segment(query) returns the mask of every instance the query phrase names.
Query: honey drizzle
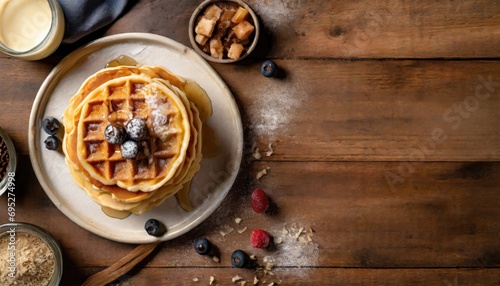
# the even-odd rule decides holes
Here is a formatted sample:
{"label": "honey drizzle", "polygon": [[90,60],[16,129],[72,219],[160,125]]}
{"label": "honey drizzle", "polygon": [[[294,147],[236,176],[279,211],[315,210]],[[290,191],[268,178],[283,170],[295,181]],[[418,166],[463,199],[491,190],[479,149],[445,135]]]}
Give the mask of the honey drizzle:
{"label": "honey drizzle", "polygon": [[108,216],[113,218],[122,219],[127,218],[131,213],[132,212],[126,211],[121,211],[117,210],[102,206],[101,208],[104,213]]}
{"label": "honey drizzle", "polygon": [[128,56],[124,55],[121,55],[115,59],[110,60],[106,65],[105,67],[108,68],[112,67],[125,66],[136,66],[137,64],[137,62],[132,58]]}

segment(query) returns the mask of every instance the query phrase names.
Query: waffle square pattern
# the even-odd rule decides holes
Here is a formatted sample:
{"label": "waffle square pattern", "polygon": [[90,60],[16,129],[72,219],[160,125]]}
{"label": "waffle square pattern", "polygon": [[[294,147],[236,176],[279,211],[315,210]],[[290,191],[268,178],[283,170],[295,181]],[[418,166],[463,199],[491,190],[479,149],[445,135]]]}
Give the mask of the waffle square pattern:
{"label": "waffle square pattern", "polygon": [[[201,87],[194,82],[186,80],[159,66],[120,66],[101,70],[89,77],[71,98],[63,116],[65,131],[63,146],[66,162],[76,183],[96,202],[100,205],[106,213],[113,212],[141,214],[160,204],[167,198],[186,188],[195,174],[200,169],[202,136],[202,122],[208,119],[212,112],[209,98]],[[106,138],[106,130],[112,126],[127,133],[121,134],[125,141],[131,141],[136,148],[132,156],[125,154],[125,142],[116,143]],[[144,123],[144,136],[137,138],[132,137],[130,123],[133,120]]]}

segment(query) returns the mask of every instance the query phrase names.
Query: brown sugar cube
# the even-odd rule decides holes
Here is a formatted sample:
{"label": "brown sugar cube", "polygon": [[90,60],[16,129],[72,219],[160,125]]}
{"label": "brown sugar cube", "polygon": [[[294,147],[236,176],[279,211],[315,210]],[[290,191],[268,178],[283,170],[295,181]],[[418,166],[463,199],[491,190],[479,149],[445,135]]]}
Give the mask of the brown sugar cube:
{"label": "brown sugar cube", "polygon": [[232,22],[235,23],[240,23],[245,20],[249,12],[248,11],[248,10],[242,7],[239,7],[236,12],[232,19]]}
{"label": "brown sugar cube", "polygon": [[219,20],[223,11],[221,8],[214,4],[212,5],[206,9],[203,15],[208,19],[215,20],[215,21]]}
{"label": "brown sugar cube", "polygon": [[247,21],[242,21],[237,25],[232,28],[235,34],[238,39],[243,40],[247,39],[252,33],[254,30],[254,26]]}
{"label": "brown sugar cube", "polygon": [[217,39],[211,39],[210,42],[210,52],[211,56],[218,59],[222,59],[223,57],[223,47],[222,43],[220,39],[216,38]]}
{"label": "brown sugar cube", "polygon": [[197,34],[195,37],[195,41],[199,44],[203,46],[204,45],[205,45],[209,38],[210,37],[203,36],[205,35]]}
{"label": "brown sugar cube", "polygon": [[195,33],[198,34],[208,37],[211,37],[215,26],[216,25],[216,21],[211,19],[205,18],[207,17],[202,17],[195,28]]}
{"label": "brown sugar cube", "polygon": [[239,59],[240,58],[242,53],[244,50],[244,46],[240,44],[236,43],[232,43],[228,51],[228,58],[235,60]]}

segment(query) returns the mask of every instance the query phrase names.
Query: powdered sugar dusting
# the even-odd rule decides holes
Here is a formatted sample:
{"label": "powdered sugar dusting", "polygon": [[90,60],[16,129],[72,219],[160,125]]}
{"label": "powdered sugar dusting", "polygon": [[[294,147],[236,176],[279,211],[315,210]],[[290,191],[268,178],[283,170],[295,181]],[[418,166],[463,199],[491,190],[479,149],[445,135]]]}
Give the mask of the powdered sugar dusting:
{"label": "powdered sugar dusting", "polygon": [[169,109],[171,104],[163,98],[158,94],[158,91],[152,88],[150,95],[146,97],[146,103],[149,107],[151,111],[148,117],[148,122],[152,127],[152,135],[156,137],[160,138],[160,140],[165,141],[169,134],[173,132],[170,128],[168,116]]}
{"label": "powdered sugar dusting", "polygon": [[258,14],[263,21],[266,26],[270,28],[275,28],[281,26],[288,26],[287,23],[291,23],[293,21],[294,7],[293,1],[275,0],[266,0],[264,1],[254,1],[251,5],[252,9]]}
{"label": "powdered sugar dusting", "polygon": [[300,267],[298,268],[305,267],[300,271],[294,271],[295,275],[307,276],[309,267],[317,266],[319,255],[319,246],[313,242],[313,230],[305,226],[293,225],[290,226],[284,225],[278,226],[271,231],[274,235],[274,239],[276,246],[276,250],[268,259],[272,260],[277,267]]}
{"label": "powdered sugar dusting", "polygon": [[287,125],[294,116],[300,112],[302,101],[307,101],[308,93],[301,78],[303,78],[300,74],[294,76],[294,79],[274,79],[270,80],[266,78],[255,87],[255,93],[262,95],[251,103],[252,107],[248,109],[252,111],[251,117],[252,123],[251,127],[256,134],[270,141],[275,141],[277,135],[286,133],[287,129]]}

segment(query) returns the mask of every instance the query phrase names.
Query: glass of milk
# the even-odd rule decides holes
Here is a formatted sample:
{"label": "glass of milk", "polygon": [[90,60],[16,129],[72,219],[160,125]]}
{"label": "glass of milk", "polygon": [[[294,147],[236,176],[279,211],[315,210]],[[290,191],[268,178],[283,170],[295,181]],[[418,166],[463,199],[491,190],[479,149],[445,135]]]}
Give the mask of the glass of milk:
{"label": "glass of milk", "polygon": [[18,58],[26,60],[38,60],[46,57],[53,53],[58,47],[62,41],[64,33],[64,16],[60,6],[56,0],[0,0],[0,52]]}

